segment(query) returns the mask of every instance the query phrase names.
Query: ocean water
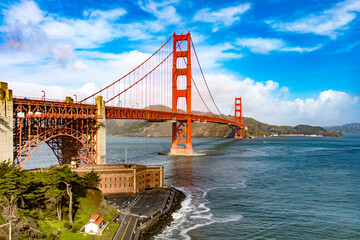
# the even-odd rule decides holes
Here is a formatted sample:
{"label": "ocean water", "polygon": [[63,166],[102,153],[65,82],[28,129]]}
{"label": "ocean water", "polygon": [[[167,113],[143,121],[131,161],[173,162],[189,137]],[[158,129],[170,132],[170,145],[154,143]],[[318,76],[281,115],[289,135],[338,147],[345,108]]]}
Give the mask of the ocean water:
{"label": "ocean water", "polygon": [[[138,164],[160,164],[165,166],[165,183],[181,189],[187,196],[180,211],[173,215],[174,221],[157,239],[290,239],[360,239],[360,134],[350,134],[339,138],[278,137],[237,140],[233,139],[193,139],[193,148],[199,152],[206,152],[208,156],[198,157],[181,157],[159,156],[158,152],[169,150],[171,138],[131,138],[111,137],[107,138],[107,163],[125,163],[125,147],[127,147],[127,162]],[[46,166],[57,162],[47,147],[37,150],[27,164],[27,168]]]}

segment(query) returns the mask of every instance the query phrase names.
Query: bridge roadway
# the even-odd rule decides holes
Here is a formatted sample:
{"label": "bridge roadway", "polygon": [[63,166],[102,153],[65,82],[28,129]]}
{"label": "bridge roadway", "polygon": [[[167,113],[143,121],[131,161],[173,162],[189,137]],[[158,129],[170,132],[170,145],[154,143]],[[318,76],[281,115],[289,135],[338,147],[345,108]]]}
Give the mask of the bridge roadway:
{"label": "bridge roadway", "polygon": [[[73,119],[80,118],[85,119],[94,118],[100,118],[104,117],[97,114],[97,105],[66,102],[62,102],[58,100],[54,101],[34,99],[18,98],[14,98],[14,118],[62,118]],[[194,112],[193,114],[181,113],[175,113],[168,111],[164,111],[145,109],[127,108],[107,106],[105,108],[105,119],[131,119],[154,120],[186,120],[191,116],[192,121],[209,122],[224,124],[229,124],[235,126],[241,127],[241,124],[226,118],[204,115]]]}

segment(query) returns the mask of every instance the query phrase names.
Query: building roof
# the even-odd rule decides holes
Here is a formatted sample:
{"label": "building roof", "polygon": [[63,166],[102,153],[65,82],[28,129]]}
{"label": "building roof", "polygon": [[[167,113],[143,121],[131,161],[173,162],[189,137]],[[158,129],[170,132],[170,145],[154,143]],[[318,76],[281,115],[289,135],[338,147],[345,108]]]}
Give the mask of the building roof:
{"label": "building roof", "polygon": [[81,165],[77,167],[76,171],[87,171],[92,170],[96,171],[103,170],[126,170],[130,170],[142,168],[155,168],[164,167],[161,165],[146,165],[128,164],[96,164],[92,165]]}
{"label": "building roof", "polygon": [[90,223],[91,222],[97,225],[99,225],[105,220],[97,214],[94,214],[89,220],[86,224],[86,225]]}

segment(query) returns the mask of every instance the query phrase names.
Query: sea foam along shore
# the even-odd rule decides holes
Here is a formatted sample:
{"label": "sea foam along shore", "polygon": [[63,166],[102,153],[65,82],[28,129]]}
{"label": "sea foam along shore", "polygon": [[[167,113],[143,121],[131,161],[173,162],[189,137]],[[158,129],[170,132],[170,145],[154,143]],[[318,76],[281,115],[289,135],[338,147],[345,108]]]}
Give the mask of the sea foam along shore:
{"label": "sea foam along shore", "polygon": [[175,189],[175,192],[173,201],[169,211],[166,212],[161,215],[142,230],[141,231],[139,239],[152,239],[157,235],[161,233],[166,227],[170,225],[173,220],[173,213],[177,211],[182,208],[182,203],[186,197],[185,198],[185,194],[182,191]]}
{"label": "sea foam along shore", "polygon": [[195,187],[187,188],[177,188],[186,194],[186,199],[182,202],[182,206],[179,211],[172,213],[173,221],[170,226],[167,226],[165,230],[160,234],[155,237],[156,240],[185,239],[190,240],[191,238],[188,233],[193,230],[199,228],[216,223],[236,222],[242,219],[242,215],[232,215],[221,217],[216,217],[211,213],[211,209],[207,206],[211,203],[206,197],[209,192],[215,190],[219,188],[230,188],[232,189],[245,188],[246,184],[243,182],[234,185],[221,187],[213,187],[205,190],[200,188]]}

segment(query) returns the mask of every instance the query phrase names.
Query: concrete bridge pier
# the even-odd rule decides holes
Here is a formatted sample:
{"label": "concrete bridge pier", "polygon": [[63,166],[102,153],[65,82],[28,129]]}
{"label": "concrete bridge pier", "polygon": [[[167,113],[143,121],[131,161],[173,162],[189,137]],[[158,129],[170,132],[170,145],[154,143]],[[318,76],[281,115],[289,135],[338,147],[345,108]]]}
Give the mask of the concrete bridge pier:
{"label": "concrete bridge pier", "polygon": [[13,162],[13,103],[12,90],[9,91],[7,83],[0,82],[0,162],[7,161]]}
{"label": "concrete bridge pier", "polygon": [[106,115],[105,106],[105,102],[102,97],[103,96],[98,96],[95,100],[95,101],[97,108],[97,113],[100,117],[97,119],[98,129],[97,127],[96,140],[96,163],[99,164],[106,164],[106,118],[105,113]]}

